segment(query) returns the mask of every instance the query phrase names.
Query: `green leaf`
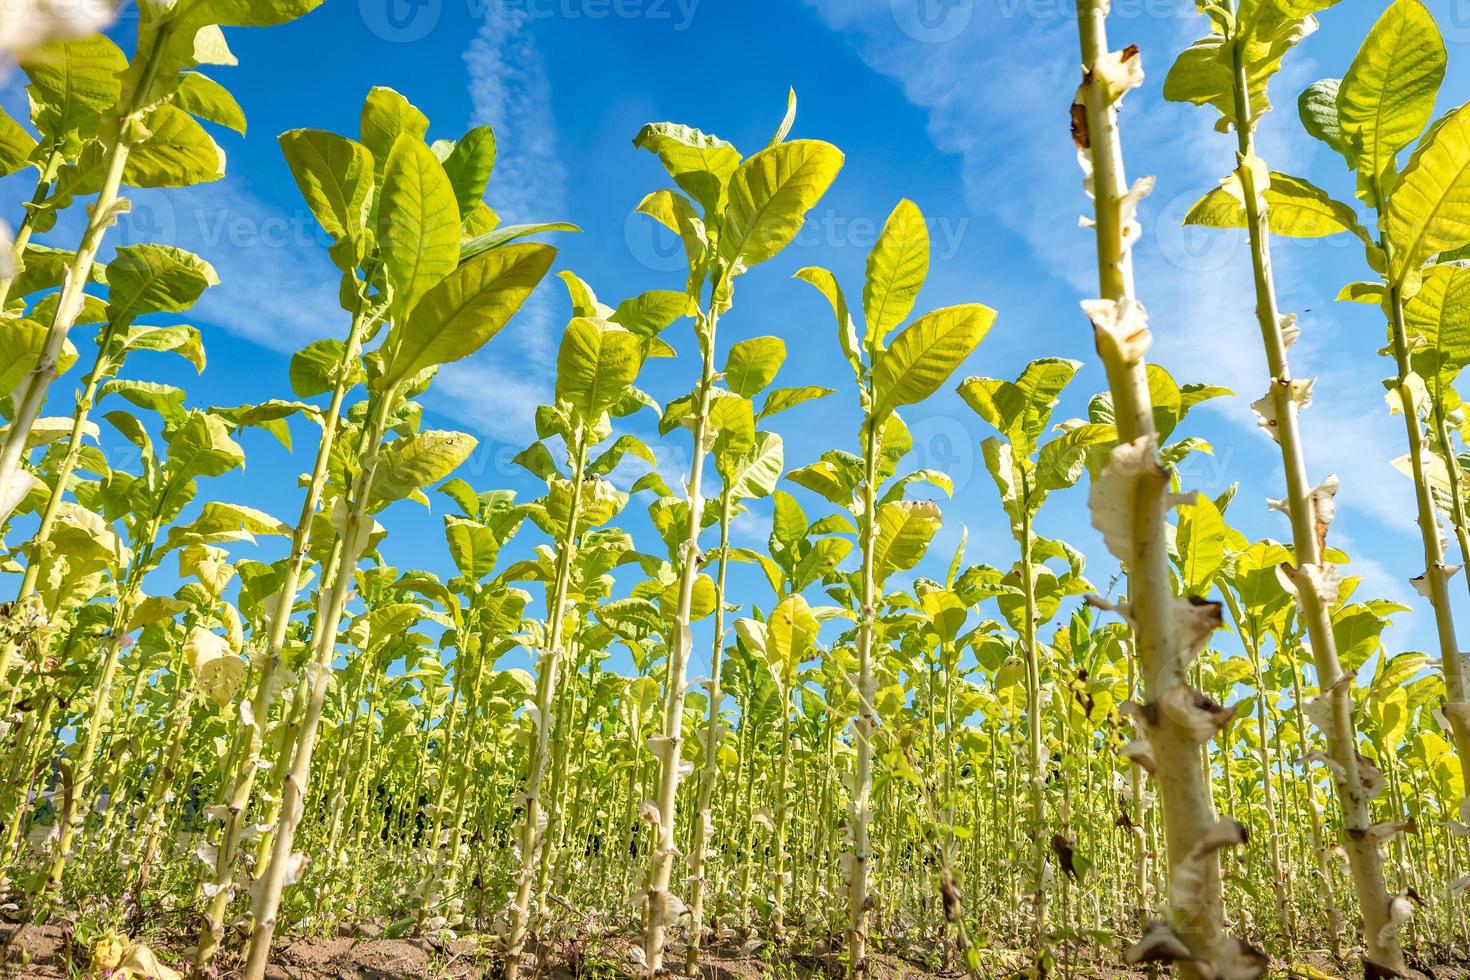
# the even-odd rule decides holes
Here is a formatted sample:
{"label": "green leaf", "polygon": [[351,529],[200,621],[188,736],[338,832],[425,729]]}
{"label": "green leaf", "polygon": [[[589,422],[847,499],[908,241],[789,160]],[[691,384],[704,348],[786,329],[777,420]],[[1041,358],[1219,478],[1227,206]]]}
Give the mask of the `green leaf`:
{"label": "green leaf", "polygon": [[1422,338],[1422,342],[1411,346],[1416,356],[1426,353],[1438,354],[1456,368],[1470,364],[1470,268],[1456,263],[1443,263],[1426,267],[1420,288],[1404,305],[1405,328],[1410,338]]}
{"label": "green leaf", "polygon": [[732,276],[774,256],[789,244],[801,228],[806,212],[821,199],[841,168],[844,155],[834,147],[821,141],[798,140],[766,148],[742,163],[731,176],[728,192],[729,196],[719,243],[720,254]]}
{"label": "green leaf", "polygon": [[199,329],[192,326],[178,324],[165,327],[131,327],[123,338],[122,347],[126,351],[144,350],[162,352],[174,352],[185,358],[200,373],[206,368],[206,357]]}
{"label": "green leaf", "polygon": [[731,144],[715,136],[684,125],[664,122],[645,125],[633,139],[633,146],[655,154],[678,186],[703,207],[706,216],[720,213],[723,209],[728,186],[741,162],[740,154]]}
{"label": "green leaf", "polygon": [[346,347],[343,342],[331,339],[323,339],[310,344],[292,356],[289,367],[289,379],[293,392],[300,398],[313,397],[334,390],[340,372],[347,371],[349,385],[360,384],[364,376],[360,363],[355,359],[349,364],[344,364]]}
{"label": "green leaf", "polygon": [[896,408],[921,401],[938,389],[981,342],[993,323],[996,312],[979,304],[943,308],[920,318],[895,337],[890,349],[883,353],[876,366],[873,378],[874,402],[870,414],[874,423],[881,424]]}
{"label": "green leaf", "polygon": [[907,318],[927,277],[930,258],[930,246],[928,229],[920,209],[911,201],[905,199],[900,201],[888,218],[873,249],[868,256],[863,301],[866,332],[864,345],[871,350],[880,349],[888,333]]}
{"label": "green leaf", "polygon": [[493,571],[502,544],[492,529],[477,522],[450,515],[444,518],[446,540],[451,557],[460,573],[471,581],[478,581]]}
{"label": "green leaf", "polygon": [[14,119],[7,113],[0,109],[0,176],[6,176],[18,171],[28,164],[31,155],[37,146],[36,140]]}
{"label": "green leaf", "polygon": [[404,499],[445,478],[470,456],[478,440],[461,432],[428,430],[410,437],[397,439],[383,448],[369,496],[369,509],[377,509],[393,501]]}
{"label": "green leaf", "polygon": [[778,337],[767,336],[747,339],[732,345],[723,373],[725,382],[731,391],[744,398],[752,398],[770,384],[784,362],[786,354],[785,342]]}
{"label": "green leaf", "polygon": [[790,691],[795,684],[800,665],[812,656],[820,625],[805,599],[798,593],[783,598],[772,611],[766,623],[765,651],[767,663],[783,689]]}
{"label": "green leaf", "polygon": [[829,270],[818,267],[807,267],[798,271],[795,276],[818,289],[829,302],[837,320],[839,344],[855,375],[860,384],[864,375],[858,336],[843,293],[833,274]]}
{"label": "green leaf", "polygon": [[727,466],[720,466],[733,499],[740,500],[766,497],[773,492],[781,474],[784,464],[784,445],[778,434],[758,430],[754,434],[752,446]]}
{"label": "green leaf", "polygon": [[1393,271],[1395,279],[1401,282],[1434,254],[1457,248],[1470,241],[1470,107],[1460,106],[1441,122],[1417,151],[1398,183],[1384,211],[1384,233],[1393,246]]}
{"label": "green leaf", "polygon": [[169,385],[138,380],[114,379],[102,385],[97,393],[99,399],[110,394],[116,394],[138,407],[156,412],[167,421],[182,419],[187,414],[183,406],[187,396],[182,389]]}
{"label": "green leaf", "polygon": [[183,110],[171,105],[162,105],[151,111],[144,121],[151,135],[130,150],[123,175],[123,184],[136,187],[168,188],[190,186],[220,179],[225,173],[225,157],[223,151],[193,117]]}
{"label": "green leaf", "polygon": [[180,0],[174,11],[174,17],[188,24],[210,24],[225,27],[265,27],[279,25],[301,17],[317,7],[322,0]]}
{"label": "green leaf", "polygon": [[166,430],[168,445],[167,479],[164,498],[195,478],[217,476],[243,465],[245,458],[243,450],[230,438],[229,429],[223,421],[212,414],[196,410],[189,412],[185,421],[178,427]]}
{"label": "green leaf", "polygon": [[369,201],[372,190],[373,157],[362,144],[326,131],[298,129],[285,132],[279,138],[281,149],[303,198],[321,226],[333,240],[335,246],[351,242],[352,248],[340,256],[334,247],[333,257],[341,268],[354,268],[361,259],[368,217]]}
{"label": "green leaf", "polygon": [[1117,441],[1117,432],[1111,424],[1084,423],[1069,428],[1061,435],[1045,443],[1038,452],[1034,482],[1036,489],[1044,493],[1071,487],[1079,480],[1085,468],[1086,450],[1091,447],[1109,445]]}
{"label": "green leaf", "polygon": [[557,359],[556,398],[570,404],[586,422],[594,422],[611,406],[617,402],[627,387],[633,383],[642,365],[641,342],[637,335],[607,321],[578,316],[570,321],[563,335]]}
{"label": "green leaf", "polygon": [[[32,319],[7,319],[0,328],[0,397],[10,394],[35,368],[43,350],[48,330],[47,325]],[[58,373],[65,373],[77,360],[77,352],[68,340],[64,346],[62,355],[58,359]]]}
{"label": "green leaf", "polygon": [[552,232],[581,232],[580,226],[565,222],[545,222],[541,223],[514,225],[502,225],[491,231],[463,240],[460,249],[460,260],[461,264],[489,250],[501,247],[525,237]]}
{"label": "green leaf", "polygon": [[1352,148],[1355,165],[1368,179],[1379,178],[1390,169],[1397,152],[1417,137],[1431,118],[1436,94],[1444,76],[1447,54],[1433,17],[1419,0],[1395,0],[1376,21],[1338,88],[1337,115],[1343,141]]}
{"label": "green leaf", "polygon": [[417,138],[405,135],[392,147],[385,169],[379,203],[377,235],[394,307],[400,314],[407,313],[427,290],[454,270],[459,261],[459,213],[450,181],[434,153]]}
{"label": "green leaf", "polygon": [[894,572],[912,569],[922,558],[930,542],[942,523],[940,511],[936,504],[926,501],[893,501],[880,506],[877,515],[877,531],[872,558],[875,577],[878,582],[884,582]]}
{"label": "green leaf", "polygon": [[246,132],[247,124],[243,111],[231,93],[217,81],[196,72],[186,72],[180,77],[178,86],[172,98],[173,105],[203,120],[227,127],[242,135]]}
{"label": "green leaf", "polygon": [[1223,518],[1215,504],[1203,495],[1199,495],[1191,505],[1184,509],[1180,524],[1178,545],[1182,560],[1181,575],[1186,592],[1192,595],[1206,595],[1211,582],[1224,563],[1227,529]]}
{"label": "green leaf", "polygon": [[491,126],[480,126],[471,129],[454,144],[453,148],[442,164],[452,186],[460,214],[467,215],[482,201],[496,160],[496,142]]}
{"label": "green leaf", "polygon": [[181,313],[193,305],[206,288],[218,283],[218,276],[211,265],[195,254],[172,246],[155,244],[121,245],[107,268],[108,296],[108,318],[121,324],[143,314],[157,312]]}
{"label": "green leaf", "polygon": [[797,387],[777,388],[770,391],[756,417],[757,421],[787,410],[801,404],[833,394],[835,389],[810,385]]}
{"label": "green leaf", "polygon": [[1352,148],[1343,136],[1338,116],[1337,100],[1341,79],[1330,78],[1317,81],[1303,91],[1298,100],[1299,117],[1307,132],[1333,149],[1350,161],[1352,157]]}
{"label": "green leaf", "polygon": [[118,74],[127,67],[127,59],[119,47],[101,33],[81,38],[48,42],[26,51],[17,60],[28,76],[33,123],[45,138],[55,140],[85,138],[91,135],[101,114],[115,107],[120,97]]}
{"label": "green leaf", "polygon": [[[1362,229],[1352,208],[1335,200],[1307,180],[1272,171],[1270,185],[1265,194],[1270,232],[1289,237],[1318,237],[1344,232],[1356,234],[1366,239],[1368,234]],[[1184,225],[1242,229],[1246,227],[1246,213],[1242,201],[1223,187],[1216,187],[1193,205],[1183,220]]]}
{"label": "green leaf", "polygon": [[373,87],[365,99],[360,118],[360,141],[373,155],[375,186],[381,186],[387,162],[392,150],[401,136],[408,136],[418,141],[423,141],[428,128],[428,118],[399,93],[386,87]]}
{"label": "green leaf", "polygon": [[1043,433],[1062,391],[1082,367],[1080,362],[1057,358],[1043,358],[1029,363],[1015,383],[979,378],[968,379],[959,385],[959,394],[976,413],[1005,436],[1028,456],[1039,437]]}
{"label": "green leaf", "polygon": [[389,353],[384,374],[379,380],[382,391],[432,366],[458,360],[475,352],[499,332],[523,304],[548,271],[557,251],[543,244],[518,244],[486,252],[454,270],[422,298],[404,323],[394,323],[385,345]]}
{"label": "green leaf", "polygon": [[847,507],[852,503],[853,485],[843,472],[826,460],[821,460],[813,464],[793,471],[786,476],[788,480],[823,497],[838,506]]}

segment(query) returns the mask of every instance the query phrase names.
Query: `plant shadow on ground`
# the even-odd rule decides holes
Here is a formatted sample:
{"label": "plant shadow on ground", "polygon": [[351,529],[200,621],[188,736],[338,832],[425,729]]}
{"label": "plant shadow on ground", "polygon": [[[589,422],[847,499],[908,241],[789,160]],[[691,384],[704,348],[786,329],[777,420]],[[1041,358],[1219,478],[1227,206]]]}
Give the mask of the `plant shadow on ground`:
{"label": "plant shadow on ground", "polygon": [[[344,934],[335,937],[291,936],[281,942],[266,973],[267,980],[389,980],[394,977],[457,980],[496,976],[500,958],[488,941],[477,935],[445,943],[422,938],[382,938],[375,929],[340,928]],[[824,980],[843,976],[843,965],[829,953],[795,950],[776,953],[729,941],[706,948],[701,956],[700,980]],[[632,980],[643,976],[634,954],[635,941],[625,937],[607,937],[596,940],[528,947],[524,976],[531,980]],[[86,952],[62,925],[28,929],[20,944],[27,954],[26,966],[11,965],[1,976],[40,980],[66,980],[95,977]],[[963,970],[934,970],[892,954],[871,955],[867,980],[961,980]],[[1315,980],[1357,977],[1326,955],[1311,954],[1297,968],[1273,967],[1270,977]],[[1421,965],[1410,973],[1410,980],[1470,980],[1470,950],[1457,951],[1456,964]],[[1093,964],[1051,975],[1096,980],[1137,980],[1166,976]],[[1027,975],[1017,967],[1025,961],[1018,952],[992,951],[986,975],[998,979]],[[181,934],[154,938],[161,960],[187,970],[177,953],[191,938]],[[224,980],[237,976],[238,961],[231,955],[220,959],[216,976]],[[669,962],[682,965],[682,947],[677,947]],[[0,924],[0,940],[15,927]]]}

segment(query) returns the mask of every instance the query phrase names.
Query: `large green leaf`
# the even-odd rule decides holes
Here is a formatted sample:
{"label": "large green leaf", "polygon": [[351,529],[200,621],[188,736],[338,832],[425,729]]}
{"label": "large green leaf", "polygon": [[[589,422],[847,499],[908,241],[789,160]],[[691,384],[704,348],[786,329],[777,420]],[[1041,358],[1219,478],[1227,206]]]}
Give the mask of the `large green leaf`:
{"label": "large green leaf", "polygon": [[[13,319],[0,322],[0,398],[10,394],[36,366],[44,346],[48,330],[46,324],[30,319]],[[67,341],[58,360],[58,373],[65,373],[77,360],[77,351]]]}
{"label": "large green leaf", "polygon": [[30,80],[29,90],[34,125],[46,137],[59,141],[75,130],[84,138],[90,135],[100,114],[116,107],[120,92],[118,73],[126,67],[127,59],[117,45],[100,33],[81,38],[48,42],[26,52],[18,59]]}
{"label": "large green leaf", "polygon": [[491,528],[474,521],[450,515],[444,518],[446,540],[451,557],[460,573],[471,581],[478,581],[494,570],[501,543]]}
{"label": "large green leaf", "polygon": [[385,345],[388,359],[379,385],[383,390],[429,367],[458,360],[477,351],[507,324],[546,274],[557,252],[553,247],[540,244],[518,244],[486,252],[454,270],[423,297],[406,320],[393,325]]}
{"label": "large green leaf", "polygon": [[843,154],[831,145],[820,141],[800,140],[767,147],[741,164],[730,179],[725,219],[719,243],[720,255],[733,275],[768,259],[784,249],[800,230],[806,212],[818,202],[835,178],[843,163]]}
{"label": "large green leaf", "polygon": [[244,464],[244,451],[230,437],[229,429],[225,422],[213,414],[196,410],[190,412],[182,424],[166,430],[169,457],[166,468],[166,496],[196,478],[218,476]]}
{"label": "large green leaf", "polygon": [[930,257],[930,244],[927,226],[920,210],[912,201],[905,199],[900,201],[888,218],[873,249],[868,256],[863,297],[866,346],[871,349],[880,347],[889,332],[907,318],[927,277]]}
{"label": "large green leaf", "polygon": [[179,108],[202,120],[224,126],[244,135],[247,125],[243,111],[231,93],[217,81],[196,72],[187,72],[180,77],[178,87],[172,97],[172,103]]}
{"label": "large green leaf", "polygon": [[288,371],[289,380],[293,391],[298,397],[305,398],[323,394],[334,389],[340,372],[347,371],[349,384],[356,384],[362,382],[363,374],[359,361],[355,359],[349,364],[344,364],[346,347],[342,340],[324,339],[313,342],[292,356]]}
{"label": "large green leaf", "polygon": [[920,318],[896,336],[890,348],[878,359],[873,378],[874,400],[870,415],[879,424],[898,407],[922,401],[939,388],[980,343],[994,321],[995,311],[977,303],[937,310]]}
{"label": "large green leaf", "polygon": [[859,338],[843,292],[835,277],[829,270],[819,267],[807,267],[798,271],[795,276],[816,288],[827,299],[837,321],[839,345],[860,384],[864,375]]}
{"label": "large green leaf", "polygon": [[585,421],[594,422],[617,401],[636,378],[642,364],[642,341],[637,335],[607,321],[588,317],[577,317],[570,321],[563,335],[557,359],[556,398],[572,406]]}
{"label": "large green leaf", "polygon": [[353,267],[361,258],[361,244],[367,225],[369,201],[373,186],[373,161],[371,153],[361,143],[321,130],[298,129],[285,132],[279,138],[282,151],[303,198],[321,226],[333,240],[335,246],[353,242],[353,247],[340,256],[334,246],[334,256],[342,266]]}
{"label": "large green leaf", "polygon": [[773,492],[784,465],[784,446],[779,434],[757,430],[754,434],[752,444],[748,450],[730,461],[720,460],[719,467],[733,498],[739,500],[765,497]]}
{"label": "large green leaf", "polygon": [[1004,435],[1027,456],[1043,432],[1062,391],[1081,368],[1080,362],[1057,358],[1043,358],[1029,363],[1015,383],[982,378],[970,378],[960,384],[959,393],[969,406],[988,423]]}
{"label": "large green leaf", "polygon": [[1227,530],[1224,520],[1215,504],[1207,497],[1199,495],[1191,505],[1184,509],[1180,524],[1178,545],[1182,564],[1181,575],[1186,592],[1193,595],[1206,595],[1212,580],[1224,563]]}
{"label": "large green leaf", "polygon": [[[1269,186],[1265,194],[1270,232],[1287,237],[1318,237],[1344,232],[1366,236],[1352,208],[1335,200],[1307,180],[1272,171]],[[1216,187],[1193,205],[1183,220],[1184,224],[1220,228],[1246,228],[1246,213],[1240,197],[1223,187]]]}
{"label": "large green leaf", "polygon": [[784,689],[790,691],[795,684],[800,665],[812,656],[820,625],[805,599],[798,593],[783,598],[772,611],[766,623],[765,652],[768,665]]}
{"label": "large green leaf", "polygon": [[36,148],[37,142],[17,121],[6,112],[0,109],[0,176],[7,176],[26,166],[32,153]]}
{"label": "large green leaf", "polygon": [[497,248],[526,237],[551,232],[581,232],[580,226],[567,222],[544,222],[526,224],[497,226],[494,230],[465,239],[460,247],[460,262],[464,263],[484,252]]}
{"label": "large green leaf", "polygon": [[930,542],[942,523],[941,513],[937,505],[927,501],[894,501],[880,506],[877,515],[877,532],[873,555],[873,567],[876,580],[882,583],[894,572],[912,569],[922,558]]}
{"label": "large green leaf", "polygon": [[1352,156],[1352,149],[1344,139],[1338,117],[1337,100],[1341,79],[1330,78],[1317,81],[1303,90],[1298,100],[1299,117],[1306,131],[1350,160]]}
{"label": "large green leaf", "polygon": [[732,345],[723,374],[725,382],[731,391],[744,398],[752,398],[770,384],[784,362],[786,354],[785,342],[778,337],[765,336],[747,339]]}
{"label": "large green leaf", "polygon": [[1461,105],[1441,121],[1414,155],[1391,196],[1384,211],[1384,227],[1386,236],[1393,247],[1393,274],[1400,282],[1436,253],[1458,248],[1470,241],[1470,108]]}
{"label": "large green leaf", "polygon": [[1368,179],[1376,178],[1389,170],[1397,152],[1417,137],[1432,116],[1436,94],[1444,75],[1447,54],[1434,19],[1419,0],[1395,0],[1378,19],[1340,84],[1337,99],[1338,124],[1345,143],[1352,148],[1357,167]]}
{"label": "large green leaf", "polygon": [[[1455,263],[1442,263],[1425,267],[1421,288],[1404,305],[1405,326],[1410,338],[1422,338],[1422,342],[1413,345],[1414,355],[1431,354],[1442,357],[1457,369],[1470,363],[1470,267]],[[1436,372],[1440,365],[1431,365]]]}
{"label": "large green leaf", "polygon": [[422,142],[428,128],[428,118],[399,93],[387,87],[373,87],[364,102],[360,117],[360,141],[373,154],[375,182],[380,187],[388,158],[399,138],[406,135]]}
{"label": "large green leaf", "polygon": [[399,315],[409,312],[422,294],[456,268],[459,258],[460,218],[453,188],[443,168],[431,150],[415,137],[405,135],[394,144],[385,168],[379,204],[377,228],[378,242],[391,291],[391,300]]}
{"label": "large green leaf", "polygon": [[473,437],[459,432],[430,430],[396,440],[384,447],[375,472],[369,499],[369,508],[375,509],[393,501],[406,498],[445,478],[467,459],[478,443]]}
{"label": "large green leaf", "polygon": [[443,166],[453,188],[461,215],[469,215],[476,205],[481,203],[496,160],[496,142],[491,126],[480,126],[471,129],[457,141],[443,162]]}
{"label": "large green leaf", "polygon": [[679,187],[702,206],[707,216],[721,213],[730,179],[741,163],[741,156],[731,144],[715,136],[684,125],[664,122],[645,125],[634,139],[634,146],[654,153]]}
{"label": "large green leaf", "polygon": [[[174,105],[164,104],[153,109],[143,120],[148,136],[130,148],[124,167],[121,183],[133,187],[156,188],[184,187],[221,179],[226,169],[224,152],[193,116]],[[101,188],[108,162],[106,150],[100,142],[88,144],[75,166],[62,172],[56,197],[58,205],[65,204],[72,196],[98,192]]]}
{"label": "large green leaf", "polygon": [[210,24],[225,27],[265,27],[279,25],[303,16],[320,4],[322,0],[180,0],[173,14],[177,20],[192,24]]}
{"label": "large green leaf", "polygon": [[122,245],[107,266],[108,298],[107,316],[114,322],[125,322],[142,314],[156,312],[180,313],[192,306],[205,289],[219,281],[214,268],[196,254],[172,246],[155,244]]}

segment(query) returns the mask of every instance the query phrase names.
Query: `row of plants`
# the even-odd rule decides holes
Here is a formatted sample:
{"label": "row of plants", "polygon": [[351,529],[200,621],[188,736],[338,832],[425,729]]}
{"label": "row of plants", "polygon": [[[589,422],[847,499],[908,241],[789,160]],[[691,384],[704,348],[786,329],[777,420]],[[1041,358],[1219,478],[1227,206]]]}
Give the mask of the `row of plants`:
{"label": "row of plants", "polygon": [[[340,276],[341,335],[312,342],[290,359],[290,398],[200,408],[183,389],[138,377],[133,354],[171,353],[205,369],[201,332],[178,321],[218,279],[207,259],[165,243],[107,245],[130,188],[177,188],[219,179],[225,163],[206,125],[244,130],[244,112],[205,68],[234,63],[221,28],[280,25],[310,11],[312,0],[185,0],[143,8],[131,57],[102,35],[45,43],[24,53],[31,126],[0,115],[0,173],[35,179],[0,281],[0,526],[17,595],[0,613],[0,832],[12,956],[32,926],[64,922],[99,967],[170,976],[142,939],[189,932],[188,970],[263,978],[278,936],[380,921],[389,935],[475,936],[514,979],[536,959],[617,956],[650,974],[696,971],[705,954],[826,952],[855,977],[880,953],[979,975],[1166,961],[1184,978],[1245,978],[1325,952],[1384,977],[1468,943],[1470,699],[1452,611],[1448,535],[1467,553],[1465,418],[1454,383],[1469,358],[1470,125],[1462,107],[1433,117],[1447,57],[1436,25],[1419,0],[1394,0],[1344,72],[1301,93],[1301,124],[1344,158],[1357,205],[1271,167],[1256,154],[1268,83],[1328,3],[1221,0],[1200,4],[1207,33],[1179,56],[1162,84],[1166,98],[1212,110],[1235,152],[1186,222],[1245,233],[1268,391],[1252,405],[1281,454],[1285,540],[1253,540],[1230,523],[1235,487],[1211,499],[1179,483],[1179,463],[1212,447],[1189,429],[1194,407],[1233,393],[1149,363],[1150,324],[1131,264],[1150,178],[1127,181],[1119,105],[1144,79],[1139,50],[1110,48],[1105,0],[1081,0],[1076,14],[1083,75],[1070,110],[1097,257],[1098,292],[1081,303],[1108,383],[1075,419],[1056,415],[1082,363],[1042,356],[1012,380],[961,376],[998,316],[980,303],[915,313],[931,262],[925,217],[905,199],[888,216],[858,285],[817,266],[800,269],[854,379],[845,392],[803,382],[780,337],[722,338],[739,279],[789,246],[844,164],[830,143],[792,137],[795,97],[768,144],[751,153],[680,123],[650,123],[634,139],[671,181],[636,207],[683,243],[688,278],[608,303],[571,270],[556,272],[572,313],[557,346],[554,390],[517,462],[545,491],[476,488],[453,474],[477,447],[471,434],[426,428],[422,404],[442,366],[480,353],[551,276],[563,222],[505,225],[485,200],[497,150],[489,127],[430,142],[430,121],[397,91],[371,90],[355,138],[313,129],[282,133],[280,148]],[[1362,594],[1345,553],[1328,542],[1338,486],[1298,426],[1313,384],[1292,374],[1287,354],[1302,328],[1276,299],[1272,237],[1357,236],[1373,279],[1345,284],[1339,299],[1381,307],[1391,409],[1401,415],[1426,568],[1415,580],[1440,641],[1436,655],[1391,649],[1382,633],[1410,608]],[[937,547],[952,479],[916,463],[904,412],[953,391],[993,433],[980,447],[1013,541],[993,555]],[[312,461],[288,519],[214,494],[211,482],[241,469],[257,428]],[[408,500],[440,510],[451,575],[387,564],[392,506]],[[1047,500],[1087,482],[1092,522],[1120,573],[1097,584],[1076,547],[1045,535]],[[855,395],[857,431],[814,460],[788,460],[779,429],[820,401]],[[648,360],[685,363],[688,391],[662,404],[639,386]],[[86,213],[75,247],[41,244],[71,207]],[[666,473],[643,430],[687,451],[687,472]],[[736,520],[771,515],[764,548],[741,546]],[[56,379],[76,365],[80,379],[70,415],[57,415]],[[99,448],[104,428],[135,451],[123,467]]]}

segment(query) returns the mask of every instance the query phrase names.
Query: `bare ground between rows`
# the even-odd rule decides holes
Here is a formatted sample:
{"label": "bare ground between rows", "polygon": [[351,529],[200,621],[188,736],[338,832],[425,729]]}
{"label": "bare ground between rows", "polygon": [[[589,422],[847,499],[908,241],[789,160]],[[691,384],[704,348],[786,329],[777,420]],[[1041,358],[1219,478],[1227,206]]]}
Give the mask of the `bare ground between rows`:
{"label": "bare ground between rows", "polygon": [[[443,944],[420,938],[388,939],[364,934],[338,937],[286,937],[279,941],[266,975],[268,980],[385,980],[392,978],[431,978],[435,980],[466,980],[495,975],[498,957],[474,937]],[[589,945],[559,944],[527,955],[523,976],[530,980],[621,980],[641,977],[633,955],[634,940],[610,937]],[[841,965],[830,955],[795,951],[772,958],[746,954],[738,944],[712,946],[701,954],[700,980],[760,980],[776,976],[788,980],[819,980],[841,976]],[[30,962],[22,967],[13,959],[2,975],[30,980],[69,980],[73,977],[91,977],[86,950],[69,941],[68,931],[59,925],[28,928],[20,943]],[[959,971],[936,972],[888,954],[871,955],[868,980],[957,980],[965,975]],[[1323,955],[1307,956],[1310,972],[1271,971],[1273,976],[1349,978],[1359,976]],[[1470,980],[1470,958],[1456,964],[1422,965],[1410,974],[1411,980]],[[1090,964],[1062,974],[1089,980],[1144,980],[1150,974]],[[990,975],[999,978],[1014,976],[1025,960],[1022,954],[988,950]],[[186,964],[172,955],[188,942],[181,936],[178,943],[155,942],[154,949],[162,961],[186,971]],[[239,963],[232,957],[223,957],[217,976],[222,980],[237,978]],[[14,926],[0,923],[0,942],[8,937]],[[682,949],[676,949],[668,962],[682,965]]]}

